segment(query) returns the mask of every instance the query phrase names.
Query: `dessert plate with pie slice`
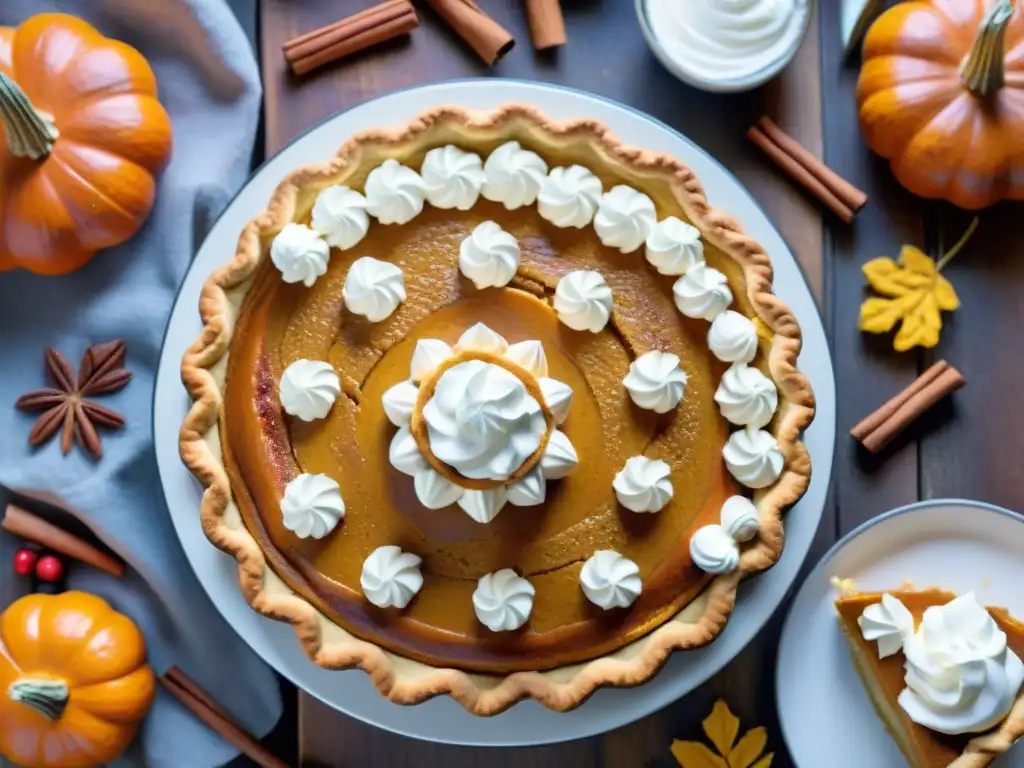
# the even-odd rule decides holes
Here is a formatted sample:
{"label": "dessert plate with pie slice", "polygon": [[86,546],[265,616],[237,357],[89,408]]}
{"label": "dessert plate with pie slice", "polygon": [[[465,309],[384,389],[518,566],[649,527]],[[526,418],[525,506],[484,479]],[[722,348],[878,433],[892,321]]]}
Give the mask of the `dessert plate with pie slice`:
{"label": "dessert plate with pie slice", "polygon": [[262,167],[213,228],[186,280],[168,331],[155,402],[158,459],[174,523],[197,574],[227,618],[263,657],[305,689],[348,714],[411,736],[463,744],[518,745],[567,740],[605,731],[649,713],[700,685],[750,641],[780,602],[809,548],[827,487],[834,435],[834,385],[821,323],[795,261],[764,215],[729,174],[679,135],[637,113],[594,97],[535,84],[468,81],[402,91],[354,108],[316,128]]}
{"label": "dessert plate with pie slice", "polygon": [[[935,500],[896,509],[856,529],[836,544],[802,584],[786,619],[780,642],[777,670],[777,699],[781,726],[796,765],[805,766],[896,768],[910,764],[927,767],[1024,766],[1024,748],[1010,745],[1024,733],[1024,706],[1019,689],[1020,667],[1013,655],[1024,651],[1024,595],[1019,588],[1021,559],[1024,554],[1024,516],[995,506],[973,501]],[[996,651],[996,674],[988,661],[985,686],[955,683],[946,640],[958,643],[961,629],[970,653]],[[1005,635],[1005,655],[1001,640],[989,648],[990,630]],[[932,611],[930,629],[921,629],[926,611]],[[931,658],[944,660],[927,670]],[[914,690],[905,687],[913,677]]]}

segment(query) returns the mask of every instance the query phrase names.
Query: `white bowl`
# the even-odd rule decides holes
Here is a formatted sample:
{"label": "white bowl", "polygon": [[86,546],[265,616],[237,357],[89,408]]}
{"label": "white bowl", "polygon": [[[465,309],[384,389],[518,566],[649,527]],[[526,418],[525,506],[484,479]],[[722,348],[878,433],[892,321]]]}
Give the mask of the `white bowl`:
{"label": "white bowl", "polygon": [[751,90],[765,83],[773,78],[790,63],[802,44],[813,16],[813,7],[815,0],[808,0],[808,10],[804,17],[802,27],[794,38],[791,48],[785,56],[778,59],[771,66],[742,78],[711,80],[674,58],[663,48],[650,24],[647,14],[647,0],[635,0],[635,9],[641,31],[647,45],[661,64],[679,80],[704,91],[724,93],[739,92]]}

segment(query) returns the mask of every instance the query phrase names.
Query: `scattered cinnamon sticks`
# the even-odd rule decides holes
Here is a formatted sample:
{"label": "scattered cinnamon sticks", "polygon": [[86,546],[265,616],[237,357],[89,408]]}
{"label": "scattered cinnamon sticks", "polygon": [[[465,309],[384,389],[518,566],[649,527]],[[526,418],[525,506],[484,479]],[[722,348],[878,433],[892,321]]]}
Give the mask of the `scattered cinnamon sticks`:
{"label": "scattered cinnamon sticks", "polygon": [[0,523],[0,528],[43,547],[96,567],[117,578],[123,577],[125,570],[125,564],[78,537],[13,504],[9,504]]}
{"label": "scattered cinnamon sticks", "polygon": [[419,19],[414,8],[409,0],[386,0],[385,2],[321,28],[299,36],[284,43],[283,48],[284,57],[295,74],[302,75],[343,57],[406,33],[419,26]]}
{"label": "scattered cinnamon sticks", "polygon": [[850,434],[872,453],[877,453],[919,416],[949,394],[965,385],[966,381],[961,373],[944,361],[939,361],[923,373],[908,387],[851,429]]}
{"label": "scattered cinnamon sticks", "polygon": [[525,5],[532,43],[536,50],[542,50],[563,45],[567,42],[564,20],[559,0],[526,0]]}
{"label": "scattered cinnamon sticks", "polygon": [[481,9],[474,0],[426,0],[444,20],[481,58],[487,65],[493,65],[513,48],[515,41],[511,34]]}
{"label": "scattered cinnamon sticks", "polygon": [[868,196],[829,168],[779,127],[767,116],[759,119],[758,123],[748,130],[748,138],[767,154],[773,161],[808,192],[815,197],[845,223],[851,223],[855,215],[868,201]]}
{"label": "scattered cinnamon sticks", "polygon": [[172,667],[159,680],[166,690],[173,695],[201,721],[263,768],[287,768],[287,764],[267,750],[256,738],[246,731],[192,679],[177,667]]}

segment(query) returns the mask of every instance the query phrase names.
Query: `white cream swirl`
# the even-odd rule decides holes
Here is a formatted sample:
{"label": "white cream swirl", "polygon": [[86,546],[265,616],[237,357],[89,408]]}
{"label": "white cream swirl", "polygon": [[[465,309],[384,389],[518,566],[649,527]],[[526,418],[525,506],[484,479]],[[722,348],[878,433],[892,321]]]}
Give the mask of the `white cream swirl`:
{"label": "white cream swirl", "polygon": [[590,602],[605,610],[616,608],[625,608],[633,604],[642,591],[642,585],[638,565],[633,561],[612,550],[601,550],[594,553],[583,565],[579,578],[582,590]]}
{"label": "white cream swirl", "polygon": [[646,240],[645,256],[647,260],[661,274],[671,276],[683,275],[696,265],[704,263],[704,249],[699,230],[675,217],[671,216],[658,222]]}
{"label": "white cream swirl", "polygon": [[445,209],[469,210],[477,203],[484,180],[484,172],[481,158],[477,154],[465,151],[454,145],[447,145],[432,149],[426,153],[420,174],[426,186],[426,198],[434,207]]}
{"label": "white cream swirl", "polygon": [[326,417],[336,399],[341,393],[339,377],[330,364],[322,361],[299,359],[290,364],[283,372],[279,388],[280,402],[285,412],[307,422]]}
{"label": "white cream swirl", "polygon": [[577,270],[563,275],[557,284],[553,304],[560,321],[573,330],[581,331],[600,332],[606,325],[610,317],[612,305],[612,291],[600,273],[592,270]]}
{"label": "white cream swirl", "polygon": [[549,437],[545,450],[540,462],[540,469],[545,479],[551,480],[560,479],[568,475],[578,465],[578,457],[573,445],[567,436],[559,430],[553,430]]}
{"label": "white cream swirl", "polygon": [[540,404],[530,394],[520,379],[500,366],[480,360],[469,360],[450,367],[439,377],[434,393],[423,408],[430,446],[434,455],[467,478],[505,480],[536,451],[547,428]]}
{"label": "white cream swirl", "polygon": [[300,538],[323,538],[333,531],[345,514],[345,507],[338,483],[326,475],[303,473],[292,479],[287,485],[280,505],[284,527]]}
{"label": "white cream swirl", "polygon": [[672,468],[661,459],[652,459],[641,455],[629,458],[622,469],[616,475],[613,481],[613,488],[620,504],[635,513],[652,513],[660,511],[671,499],[674,492],[670,477]]}
{"label": "white cream swirl", "polygon": [[270,250],[271,261],[281,273],[283,281],[287,283],[295,283],[300,282],[309,287],[313,285],[319,276],[325,274],[330,257],[330,248],[326,241],[316,232],[303,224],[287,223],[272,240]]}
{"label": "white cream swirl", "polygon": [[498,486],[494,488],[484,490],[468,489],[464,490],[457,502],[459,506],[470,518],[479,523],[483,524],[491,522],[498,514],[508,501],[508,489],[504,486]]}
{"label": "white cream swirl", "polygon": [[914,629],[914,618],[901,601],[886,592],[882,597],[880,603],[869,605],[858,619],[858,624],[865,640],[877,643],[879,658],[886,658],[897,653],[902,649],[905,638],[912,636]]}
{"label": "white cream swirl", "polygon": [[488,157],[484,165],[485,179],[482,189],[482,194],[486,199],[503,204],[506,209],[511,210],[533,204],[536,200],[548,171],[547,165],[541,157],[532,151],[524,150],[517,141],[509,141],[496,148]]}
{"label": "white cream swirl", "polygon": [[594,217],[594,228],[603,245],[619,249],[623,254],[634,251],[642,246],[657,223],[657,216],[653,200],[645,194],[625,185],[617,185],[601,197],[598,210]]}
{"label": "white cream swirl", "polygon": [[461,273],[472,281],[477,289],[505,286],[514,278],[520,262],[520,248],[516,238],[504,230],[495,221],[483,221],[460,243],[459,266]]}
{"label": "white cream swirl", "polygon": [[737,481],[750,488],[763,488],[773,483],[780,476],[785,460],[784,456],[775,438],[767,431],[749,427],[732,433],[722,449],[723,457],[729,471]]}
{"label": "white cream swirl", "polygon": [[423,586],[423,578],[420,568],[421,558],[394,545],[388,545],[376,548],[365,560],[362,568],[360,582],[364,595],[369,602],[381,608],[393,608],[404,609]]}
{"label": "white cream swirl", "polygon": [[581,228],[586,227],[593,219],[603,192],[601,180],[588,169],[578,164],[567,167],[557,167],[551,170],[544,182],[538,196],[538,211],[542,217],[559,227],[566,228],[570,227]]}
{"label": "white cream swirl", "polygon": [[517,630],[526,623],[532,611],[535,588],[528,580],[519,576],[514,570],[506,568],[480,578],[472,598],[475,611],[480,622],[494,632]]}
{"label": "white cream swirl", "polygon": [[744,496],[734,495],[725,501],[720,512],[721,528],[737,542],[747,542],[756,536],[759,529],[759,517],[757,509],[751,500]]}
{"label": "white cream swirl", "polygon": [[689,548],[693,564],[705,572],[715,574],[723,574],[735,571],[739,565],[739,550],[736,541],[719,525],[708,525],[699,529],[692,535]]}
{"label": "white cream swirl", "polygon": [[744,363],[734,363],[723,375],[714,397],[723,416],[732,423],[741,426],[763,427],[771,421],[778,404],[778,395],[776,385],[759,370]]}
{"label": "white cream swirl", "polygon": [[758,347],[758,338],[756,328],[750,319],[736,311],[726,310],[715,317],[708,332],[708,345],[713,354],[724,362],[737,363],[750,363],[756,355]]}
{"label": "white cream swirl", "polygon": [[346,307],[353,313],[364,316],[371,322],[380,322],[392,314],[406,297],[403,271],[396,265],[367,256],[359,258],[351,265],[343,286],[343,295]]}
{"label": "white cream swirl", "polygon": [[414,490],[420,503],[428,509],[441,509],[457,502],[463,496],[464,488],[450,481],[431,467],[427,467],[417,472],[414,476]]}
{"label": "white cream swirl", "polygon": [[552,414],[557,425],[561,425],[567,417],[572,403],[572,390],[566,383],[545,376],[538,380],[545,403]]}
{"label": "white cream swirl", "polygon": [[366,210],[366,201],[362,194],[346,186],[334,185],[324,189],[318,194],[312,210],[311,223],[312,229],[321,234],[329,245],[343,250],[351,248],[360,242],[367,233],[369,226],[369,216]]}
{"label": "white cream swirl", "polygon": [[446,343],[437,339],[419,339],[413,353],[410,365],[410,379],[412,383],[418,384],[428,376],[452,355],[452,348]]}
{"label": "white cream swirl", "polygon": [[366,210],[383,224],[404,224],[411,220],[422,211],[426,195],[426,184],[416,172],[392,159],[388,159],[370,172],[365,183]]}
{"label": "white cream swirl", "polygon": [[659,413],[665,413],[677,407],[683,398],[687,382],[687,375],[680,367],[680,360],[677,355],[656,350],[652,350],[641,355],[630,364],[629,371],[622,382],[634,403],[641,408]]}
{"label": "white cream swirl", "polygon": [[507,487],[507,501],[516,506],[535,506],[544,502],[546,495],[546,479],[539,467],[535,467],[525,474],[521,479]]}
{"label": "white cream swirl", "polygon": [[726,276],[719,271],[704,264],[696,264],[687,271],[685,275],[674,283],[673,292],[675,303],[679,311],[687,317],[711,321],[732,303],[733,295],[728,285]]}

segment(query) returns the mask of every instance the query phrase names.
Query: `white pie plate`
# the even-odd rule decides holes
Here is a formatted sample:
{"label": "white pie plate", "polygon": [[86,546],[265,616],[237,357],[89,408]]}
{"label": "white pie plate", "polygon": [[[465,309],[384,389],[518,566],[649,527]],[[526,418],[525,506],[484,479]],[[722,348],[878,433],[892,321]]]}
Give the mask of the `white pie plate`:
{"label": "white pie plate", "polygon": [[[893,588],[908,580],[917,587],[937,586],[961,593],[973,590],[982,604],[1005,606],[1016,616],[1024,616],[1024,591],[1020,590],[1021,563],[1024,558],[1024,516],[983,502],[960,500],[936,500],[914,504],[888,512],[860,526],[834,545],[801,586],[785,620],[779,647],[776,688],[779,720],[794,763],[802,768],[896,768],[907,765],[894,741],[889,737],[853,667],[832,606],[837,594],[830,581],[834,576],[853,579],[856,588],[867,591]],[[1024,766],[1024,748],[1019,744],[993,766]]]}
{"label": "white pie plate", "polygon": [[[571,740],[605,732],[646,716],[695,689],[728,663],[755,636],[779,606],[807,554],[822,513],[831,470],[835,433],[835,382],[824,330],[814,299],[792,253],[753,198],[723,166],[671,128],[625,106],[589,94],[536,83],[491,79],[453,81],[396,92],[359,105],[313,128],[259,168],[214,225],[200,249],[183,284],[169,322],[155,391],[154,426],[157,459],[169,510],[186,555],[215,605],[234,628],[269,664],[301,688],[336,709],[371,724],[411,737],[460,745],[523,746]],[[776,293],[788,302],[802,325],[805,342],[799,363],[812,382],[817,400],[817,416],[804,438],[813,462],[813,478],[806,496],[788,513],[785,552],[775,567],[742,586],[734,614],[721,636],[705,649],[674,655],[664,669],[645,685],[629,690],[601,690],[574,712],[557,715],[532,702],[524,702],[489,720],[472,716],[446,696],[412,707],[394,706],[379,695],[363,671],[328,672],[314,665],[302,652],[291,628],[260,616],[250,608],[239,591],[236,563],[209,544],[197,518],[201,489],[182,464],[177,451],[178,431],[189,403],[178,372],[182,353],[201,331],[197,306],[200,288],[212,270],[231,258],[242,227],[267,204],[276,185],[288,172],[301,165],[325,161],[353,133],[370,128],[401,125],[428,108],[449,104],[488,110],[509,102],[531,103],[555,119],[586,117],[601,120],[631,145],[673,154],[691,167],[702,181],[712,204],[722,205],[768,250],[774,261]]]}

